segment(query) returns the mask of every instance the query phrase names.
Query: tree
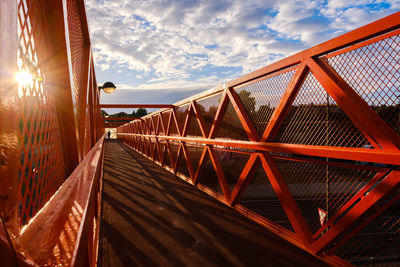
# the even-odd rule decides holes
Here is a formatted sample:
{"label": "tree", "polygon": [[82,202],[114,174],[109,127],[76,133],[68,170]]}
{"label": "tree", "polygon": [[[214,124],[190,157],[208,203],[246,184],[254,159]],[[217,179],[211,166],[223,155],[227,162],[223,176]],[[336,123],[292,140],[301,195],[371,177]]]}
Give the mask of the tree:
{"label": "tree", "polygon": [[104,118],[106,115],[109,115],[105,110],[101,109],[101,113]]}
{"label": "tree", "polygon": [[136,117],[142,117],[146,115],[147,115],[147,110],[142,108],[139,108],[136,112]]}
{"label": "tree", "polygon": [[250,116],[255,112],[256,102],[256,101],[255,97],[251,96],[251,94],[249,91],[243,90],[239,92],[238,95],[241,101],[245,107],[246,111],[248,112]]}
{"label": "tree", "polygon": [[118,118],[129,117],[129,115],[125,112],[121,112],[114,114],[110,115],[110,117],[114,118]]}
{"label": "tree", "polygon": [[[237,114],[232,104],[229,103],[226,110],[222,120],[220,123],[219,129],[217,131],[217,136],[226,138],[235,139],[242,139],[246,134],[240,122]],[[239,98],[246,110],[250,118],[253,118],[255,112],[256,102],[255,97],[251,96],[251,92],[243,90],[238,93]]]}

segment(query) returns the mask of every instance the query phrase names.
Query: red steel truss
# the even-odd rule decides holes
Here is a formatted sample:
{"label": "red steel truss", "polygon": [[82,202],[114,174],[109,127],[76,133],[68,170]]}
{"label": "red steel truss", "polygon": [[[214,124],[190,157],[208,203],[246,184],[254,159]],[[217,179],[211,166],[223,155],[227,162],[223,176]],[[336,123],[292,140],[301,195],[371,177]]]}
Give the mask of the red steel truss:
{"label": "red steel truss", "polygon": [[337,256],[356,264],[372,262],[385,262],[400,258],[399,188],[400,184],[400,104],[399,100],[400,72],[400,12],[333,39],[239,78],[215,89],[179,102],[172,108],[163,109],[119,127],[116,135],[128,145],[200,189],[297,245],[330,261],[338,260]]}
{"label": "red steel truss", "polygon": [[[118,136],[130,146],[197,187],[286,239],[333,264],[346,264],[341,258],[356,264],[399,261],[400,235],[399,221],[400,145],[399,69],[400,59],[400,12],[321,44],[199,95],[173,105],[158,105],[164,109],[118,127]],[[0,141],[0,252],[3,266],[53,266],[96,266],[97,260],[104,124],[119,126],[119,120],[102,119],[84,3],[80,0],[49,1],[19,0],[0,3]],[[14,77],[17,72],[29,77],[26,83],[16,83]]]}

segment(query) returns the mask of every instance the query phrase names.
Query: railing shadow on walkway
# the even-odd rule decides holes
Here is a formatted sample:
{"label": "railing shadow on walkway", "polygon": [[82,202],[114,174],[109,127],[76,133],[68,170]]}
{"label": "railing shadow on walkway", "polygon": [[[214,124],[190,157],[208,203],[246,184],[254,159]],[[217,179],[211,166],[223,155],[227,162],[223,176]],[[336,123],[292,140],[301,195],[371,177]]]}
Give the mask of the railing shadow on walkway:
{"label": "railing shadow on walkway", "polygon": [[150,266],[198,266],[202,265],[213,266],[275,266],[279,265],[292,266],[325,266],[318,259],[266,230],[183,181],[177,177],[115,140],[108,140],[105,149],[102,219],[100,229],[99,266],[131,266],[135,265]]}

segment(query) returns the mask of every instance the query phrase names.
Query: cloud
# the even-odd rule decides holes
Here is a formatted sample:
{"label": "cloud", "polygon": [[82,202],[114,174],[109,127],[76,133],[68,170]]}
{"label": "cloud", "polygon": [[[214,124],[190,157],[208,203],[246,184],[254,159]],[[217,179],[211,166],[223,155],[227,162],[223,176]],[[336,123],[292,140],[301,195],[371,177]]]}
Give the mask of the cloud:
{"label": "cloud", "polygon": [[142,84],[138,86],[133,86],[130,84],[117,84],[116,87],[120,90],[141,91],[145,90],[147,91],[152,90],[150,91],[159,90],[167,90],[179,92],[186,91],[205,90],[210,89],[223,82],[221,79],[215,76],[208,76],[206,77],[199,78],[194,81],[184,80],[185,79],[179,80],[172,80],[168,77],[153,78],[146,83]]}
{"label": "cloud", "polygon": [[[87,0],[86,4],[96,67],[102,71],[115,72],[115,75],[129,75],[141,80],[148,76],[141,84],[132,85],[126,84],[129,88],[146,89],[168,89],[175,88],[181,90],[214,86],[229,79],[240,76],[340,34],[395,12],[400,2],[393,0],[384,1],[360,0],[305,0],[262,0],[244,1],[240,0],[196,1],[170,0],[149,1],[115,0]],[[132,75],[125,71],[121,73],[121,69],[136,72]],[[214,73],[216,68],[220,73]],[[230,67],[229,74],[225,73]]]}

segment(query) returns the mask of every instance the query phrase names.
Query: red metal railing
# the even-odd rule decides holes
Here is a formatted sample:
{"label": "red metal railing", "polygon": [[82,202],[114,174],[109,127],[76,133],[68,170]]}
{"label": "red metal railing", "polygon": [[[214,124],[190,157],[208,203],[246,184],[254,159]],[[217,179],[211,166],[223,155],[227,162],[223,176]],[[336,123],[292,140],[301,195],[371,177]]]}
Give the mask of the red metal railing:
{"label": "red metal railing", "polygon": [[182,178],[281,236],[332,263],[343,264],[336,256],[356,264],[399,261],[400,255],[399,193],[400,179],[400,108],[399,97],[400,75],[400,12],[304,51],[206,92],[177,103],[174,108],[163,109],[119,127],[117,131],[118,137],[128,145]]}
{"label": "red metal railing", "polygon": [[[0,175],[0,210],[1,214],[0,233],[0,254],[7,259],[5,266],[16,264],[38,266],[57,265],[92,266],[96,265],[101,183],[100,181],[102,162],[104,128],[100,113],[99,96],[94,69],[84,3],[80,0],[52,1],[20,0],[16,1],[1,1],[0,6],[0,41],[1,45],[0,60],[2,64],[0,74]],[[17,84],[14,77],[16,73],[19,78]]]}

